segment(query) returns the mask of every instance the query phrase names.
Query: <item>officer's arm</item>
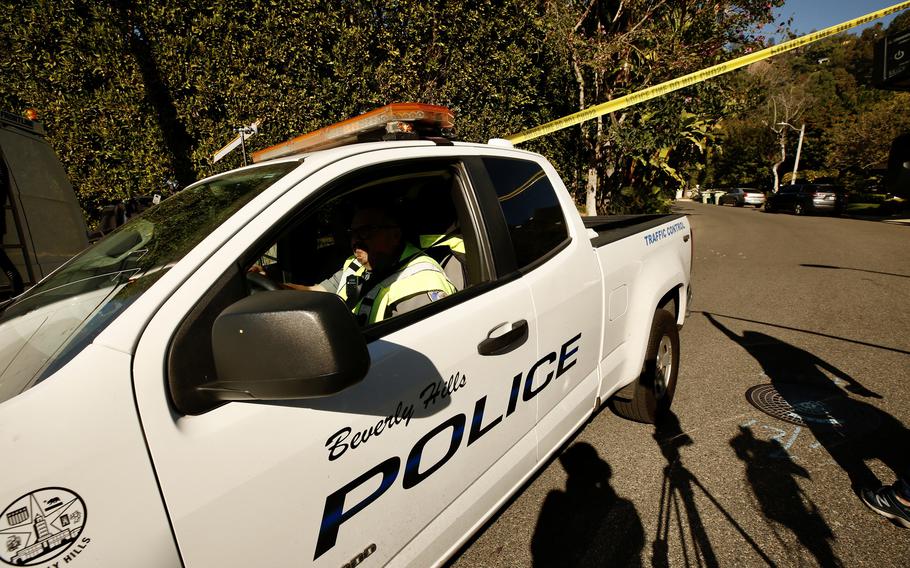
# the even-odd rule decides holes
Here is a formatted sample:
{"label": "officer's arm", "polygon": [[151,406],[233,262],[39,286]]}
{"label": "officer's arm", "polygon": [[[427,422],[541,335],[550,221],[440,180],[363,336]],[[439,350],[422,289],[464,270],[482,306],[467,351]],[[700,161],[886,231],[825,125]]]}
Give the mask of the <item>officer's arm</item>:
{"label": "officer's arm", "polygon": [[326,291],[335,292],[339,289],[342,283],[341,280],[343,274],[344,268],[342,267],[331,276],[315,286],[321,287],[322,291]]}
{"label": "officer's arm", "polygon": [[329,292],[330,290],[325,289],[321,284],[310,285],[306,285],[290,283],[283,283],[279,286],[284,289],[303,291]]}

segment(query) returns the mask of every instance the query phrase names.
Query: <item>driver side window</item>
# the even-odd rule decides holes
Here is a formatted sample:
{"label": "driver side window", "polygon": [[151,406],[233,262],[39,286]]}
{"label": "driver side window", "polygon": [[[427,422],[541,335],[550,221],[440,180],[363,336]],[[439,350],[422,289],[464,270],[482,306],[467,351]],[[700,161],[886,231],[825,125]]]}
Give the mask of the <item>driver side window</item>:
{"label": "driver side window", "polygon": [[462,165],[451,160],[426,160],[388,164],[355,172],[313,194],[298,210],[275,222],[272,231],[264,236],[261,242],[239,257],[234,269],[223,275],[192,310],[178,330],[168,358],[168,370],[173,402],[183,412],[192,413],[199,405],[185,385],[199,385],[215,379],[210,333],[215,319],[227,307],[247,295],[283,289],[335,294],[344,300],[354,319],[373,337],[413,323],[457,303],[463,291],[491,279],[492,268],[487,246],[476,229],[477,212]]}
{"label": "driver side window", "polygon": [[253,293],[263,289],[276,288],[334,293],[344,299],[360,326],[376,324],[418,309],[453,295],[485,279],[478,252],[480,247],[473,230],[463,230],[470,226],[465,178],[454,164],[420,163],[367,169],[335,184],[324,198],[289,221],[272,242],[268,240],[247,269],[259,275],[248,277]]}

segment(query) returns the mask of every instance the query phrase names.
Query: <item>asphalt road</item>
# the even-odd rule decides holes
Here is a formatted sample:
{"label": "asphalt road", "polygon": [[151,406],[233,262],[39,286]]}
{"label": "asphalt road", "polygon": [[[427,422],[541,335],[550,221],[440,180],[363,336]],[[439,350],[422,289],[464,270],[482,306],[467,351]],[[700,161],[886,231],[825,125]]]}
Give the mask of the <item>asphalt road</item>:
{"label": "asphalt road", "polygon": [[[896,471],[910,463],[910,387],[910,227],[851,219],[770,214],[755,210],[680,202],[677,209],[690,215],[695,241],[692,312],[681,334],[682,357],[673,417],[659,428],[625,421],[608,410],[601,411],[550,464],[519,493],[451,563],[455,566],[910,566],[910,530],[899,529],[866,508],[853,491],[859,485],[893,482]],[[747,390],[759,386],[782,414],[796,407],[805,424],[788,423],[758,410],[746,400]]]}

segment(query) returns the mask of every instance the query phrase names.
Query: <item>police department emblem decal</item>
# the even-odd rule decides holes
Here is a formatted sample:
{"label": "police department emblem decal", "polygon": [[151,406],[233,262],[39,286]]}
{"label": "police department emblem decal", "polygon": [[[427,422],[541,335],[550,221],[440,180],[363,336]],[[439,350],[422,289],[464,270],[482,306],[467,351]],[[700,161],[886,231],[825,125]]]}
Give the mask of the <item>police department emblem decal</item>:
{"label": "police department emblem decal", "polygon": [[59,487],[50,487],[34,491],[19,498],[9,505],[0,516],[0,558],[4,563],[16,566],[29,566],[43,563],[69,551],[66,558],[68,563],[71,554],[74,558],[88,544],[89,538],[79,539],[86,522],[86,507],[81,498],[73,492]]}

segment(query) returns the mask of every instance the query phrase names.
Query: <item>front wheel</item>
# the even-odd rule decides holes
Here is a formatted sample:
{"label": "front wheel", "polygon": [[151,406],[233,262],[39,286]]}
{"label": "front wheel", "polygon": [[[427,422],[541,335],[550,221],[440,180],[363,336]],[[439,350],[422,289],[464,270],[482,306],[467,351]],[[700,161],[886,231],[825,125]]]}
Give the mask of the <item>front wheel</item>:
{"label": "front wheel", "polygon": [[799,216],[799,215],[803,215],[805,212],[803,207],[802,204],[796,204],[794,208],[794,213]]}
{"label": "front wheel", "polygon": [[619,392],[611,399],[611,406],[615,413],[630,420],[646,423],[653,423],[668,413],[675,392],[679,361],[679,335],[675,318],[666,310],[658,309],[655,313],[642,372],[635,382]]}

